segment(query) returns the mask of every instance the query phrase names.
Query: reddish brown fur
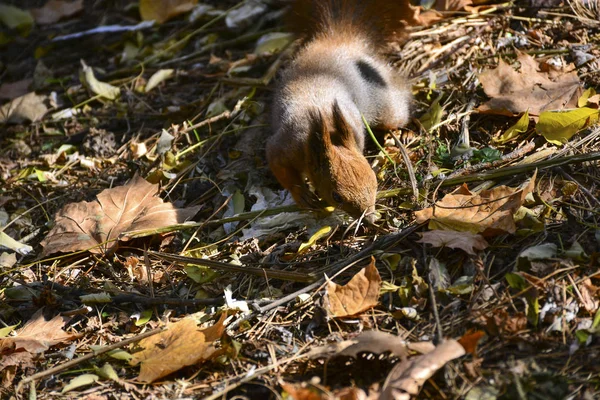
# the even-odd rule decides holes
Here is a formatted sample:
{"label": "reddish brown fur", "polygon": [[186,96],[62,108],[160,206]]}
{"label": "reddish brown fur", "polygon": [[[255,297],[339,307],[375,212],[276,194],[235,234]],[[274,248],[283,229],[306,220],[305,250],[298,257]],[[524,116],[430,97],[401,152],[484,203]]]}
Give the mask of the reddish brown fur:
{"label": "reddish brown fur", "polygon": [[408,121],[410,94],[405,83],[373,49],[386,37],[398,33],[400,10],[396,2],[379,0],[298,0],[294,3],[293,16],[297,30],[306,32],[306,43],[288,69],[284,72],[273,103],[272,119],[273,133],[267,144],[267,156],[271,170],[282,185],[289,190],[299,205],[309,207],[316,205],[316,198],[306,185],[305,177],[311,182],[319,196],[331,205],[339,207],[356,218],[363,216],[371,223],[375,220],[376,177],[363,154],[365,139],[362,116],[374,127],[399,127]]}

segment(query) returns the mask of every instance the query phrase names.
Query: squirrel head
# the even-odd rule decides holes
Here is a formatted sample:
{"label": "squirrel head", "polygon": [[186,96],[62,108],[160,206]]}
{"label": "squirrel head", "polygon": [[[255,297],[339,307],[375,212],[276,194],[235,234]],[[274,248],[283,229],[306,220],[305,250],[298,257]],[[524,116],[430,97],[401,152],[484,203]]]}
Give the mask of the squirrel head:
{"label": "squirrel head", "polygon": [[355,218],[359,218],[364,215],[365,220],[372,223],[377,219],[375,212],[375,204],[377,189],[377,180],[374,172],[356,143],[355,134],[355,129],[362,129],[362,125],[357,128],[348,123],[341,110],[336,100],[333,105],[331,114],[325,117],[318,109],[309,114],[310,124],[306,153],[308,157],[308,176],[320,197],[332,206],[340,208]]}

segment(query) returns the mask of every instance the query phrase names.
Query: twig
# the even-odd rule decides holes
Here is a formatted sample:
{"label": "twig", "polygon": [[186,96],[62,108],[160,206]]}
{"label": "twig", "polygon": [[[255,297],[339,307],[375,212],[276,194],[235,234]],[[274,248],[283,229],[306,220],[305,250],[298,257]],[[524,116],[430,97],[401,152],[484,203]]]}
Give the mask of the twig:
{"label": "twig", "polygon": [[223,298],[190,299],[185,299],[165,297],[148,297],[131,294],[122,294],[111,297],[111,303],[133,303],[152,306],[157,305],[184,306],[211,305],[222,305],[224,302]]}
{"label": "twig", "polygon": [[121,348],[130,344],[159,333],[167,329],[166,327],[161,327],[136,336],[105,347],[99,350],[96,350],[89,353],[76,359],[71,360],[65,363],[35,374],[21,380],[17,386],[17,392],[20,392],[25,384],[29,383],[47,376],[52,375],[72,367],[90,359],[113,350]]}
{"label": "twig", "polygon": [[416,178],[413,166],[407,151],[405,147],[394,132],[390,132],[396,144],[399,149],[407,169],[413,192],[414,197],[416,202],[419,203],[419,195]]}

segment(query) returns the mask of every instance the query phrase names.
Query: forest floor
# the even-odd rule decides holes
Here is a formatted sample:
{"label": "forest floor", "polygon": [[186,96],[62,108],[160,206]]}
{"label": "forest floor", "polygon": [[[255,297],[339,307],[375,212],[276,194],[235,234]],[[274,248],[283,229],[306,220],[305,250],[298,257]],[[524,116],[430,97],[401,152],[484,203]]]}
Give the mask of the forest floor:
{"label": "forest floor", "polygon": [[379,179],[378,226],[360,225],[337,210],[300,211],[270,173],[264,153],[269,107],[278,72],[289,63],[295,42],[283,25],[284,1],[154,1],[30,0],[0,4],[0,398],[149,399],[153,398],[346,399],[592,399],[600,397],[600,276],[599,267],[600,143],[600,8],[595,1],[534,0],[482,5],[468,0],[434,3],[429,11],[418,5],[405,23],[406,41],[385,46],[391,64],[409,80],[415,100],[411,122],[404,128],[368,139],[367,156]]}

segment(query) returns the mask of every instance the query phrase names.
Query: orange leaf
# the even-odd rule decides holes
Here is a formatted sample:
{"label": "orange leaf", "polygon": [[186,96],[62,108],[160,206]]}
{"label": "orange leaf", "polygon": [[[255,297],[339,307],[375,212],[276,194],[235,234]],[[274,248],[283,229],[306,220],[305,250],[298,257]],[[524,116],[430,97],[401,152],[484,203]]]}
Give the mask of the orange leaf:
{"label": "orange leaf", "polygon": [[160,333],[140,341],[139,345],[143,350],[134,354],[131,364],[136,365],[141,363],[140,373],[138,377],[138,381],[149,383],[168,375],[180,369],[209,359],[215,354],[216,350],[212,343],[223,335],[225,328],[223,324],[228,315],[222,314],[220,319],[212,326],[202,330],[198,329],[194,320],[190,318],[183,319],[171,325],[169,329]]}
{"label": "orange leaf", "polygon": [[466,334],[461,337],[458,341],[463,347],[467,353],[472,354],[476,356],[477,345],[481,338],[485,336],[485,332],[479,330],[475,331],[470,329]]}
{"label": "orange leaf", "polygon": [[359,272],[344,286],[340,286],[330,281],[327,286],[327,297],[329,304],[329,310],[334,317],[347,317],[356,315],[378,304],[378,299],[382,281],[375,264],[375,260],[373,257],[370,264]]}
{"label": "orange leaf", "polygon": [[417,222],[422,223],[429,220],[429,228],[433,229],[481,233],[485,236],[491,236],[506,233],[514,233],[516,229],[513,215],[523,203],[527,194],[531,193],[535,186],[536,172],[527,184],[521,189],[517,189],[506,186],[500,186],[490,190],[485,190],[478,194],[471,193],[465,184],[453,193],[447,195],[432,207],[415,212]]}

